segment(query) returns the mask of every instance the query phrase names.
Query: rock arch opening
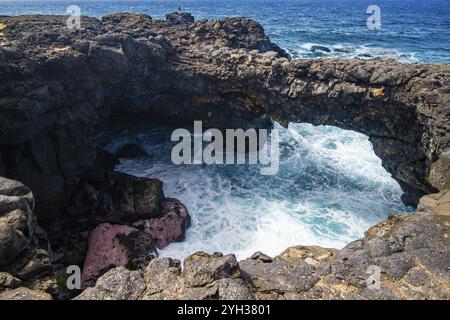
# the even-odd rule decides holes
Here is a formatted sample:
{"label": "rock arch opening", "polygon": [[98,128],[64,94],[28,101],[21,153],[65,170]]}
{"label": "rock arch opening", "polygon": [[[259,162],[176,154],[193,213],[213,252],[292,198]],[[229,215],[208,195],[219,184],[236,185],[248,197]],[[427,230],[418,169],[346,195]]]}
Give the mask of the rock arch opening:
{"label": "rock arch opening", "polygon": [[387,218],[389,211],[409,211],[402,203],[400,186],[381,165],[381,161],[374,153],[372,145],[367,136],[352,131],[330,126],[315,126],[304,123],[291,123],[287,129],[275,122],[274,127],[280,133],[280,167],[276,176],[261,176],[258,165],[193,165],[175,165],[170,158],[171,150],[176,143],[169,140],[174,127],[144,124],[123,130],[116,129],[103,136],[103,144],[108,151],[115,154],[130,144],[139,146],[145,152],[121,161],[116,167],[117,171],[141,177],[157,178],[164,182],[165,195],[179,199],[185,204],[191,216],[191,225],[183,242],[175,243],[160,251],[160,255],[182,259],[194,251],[216,252],[234,252],[241,260],[264,247],[265,253],[274,256],[281,253],[284,249],[298,243],[339,248],[362,237],[367,228]]}

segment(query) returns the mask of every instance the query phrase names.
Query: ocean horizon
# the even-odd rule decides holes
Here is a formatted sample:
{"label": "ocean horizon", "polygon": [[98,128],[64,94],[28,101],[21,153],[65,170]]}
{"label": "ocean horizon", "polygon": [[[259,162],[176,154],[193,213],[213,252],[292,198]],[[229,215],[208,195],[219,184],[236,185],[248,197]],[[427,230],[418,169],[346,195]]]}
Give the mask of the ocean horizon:
{"label": "ocean horizon", "polygon": [[[104,15],[117,12],[145,13],[156,19],[164,19],[166,13],[177,11],[179,7],[184,11],[189,12],[197,19],[219,19],[227,17],[244,17],[253,19],[262,25],[270,39],[286,50],[295,58],[328,58],[326,57],[368,59],[378,57],[385,59],[393,59],[407,63],[450,63],[450,4],[448,0],[402,0],[398,1],[384,0],[373,1],[365,0],[290,0],[282,1],[260,0],[119,0],[75,0],[71,1],[41,0],[22,0],[18,1],[0,0],[0,15],[18,15],[41,14],[65,15],[68,5],[78,5],[82,15],[100,18]],[[367,26],[367,20],[370,15],[366,12],[370,5],[376,5],[380,8],[381,18],[381,29],[371,30]],[[315,46],[324,47],[328,50],[312,50]]]}

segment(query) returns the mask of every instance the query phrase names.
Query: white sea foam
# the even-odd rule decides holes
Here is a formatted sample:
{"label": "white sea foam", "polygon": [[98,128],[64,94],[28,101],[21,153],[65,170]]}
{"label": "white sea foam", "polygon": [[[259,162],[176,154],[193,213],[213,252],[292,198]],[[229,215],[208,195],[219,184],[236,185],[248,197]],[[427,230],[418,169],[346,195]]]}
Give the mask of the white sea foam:
{"label": "white sea foam", "polygon": [[401,191],[399,186],[381,166],[381,160],[377,158],[367,137],[361,134],[332,127],[314,126],[307,124],[291,124],[287,130],[278,125],[281,141],[280,172],[275,176],[260,176],[258,166],[239,165],[223,166],[187,165],[175,166],[170,161],[170,150],[169,135],[156,129],[139,135],[130,132],[122,134],[109,148],[115,149],[127,142],[132,141],[144,147],[150,156],[134,160],[122,160],[117,170],[140,176],[159,178],[165,183],[164,188],[166,196],[179,198],[187,206],[192,218],[192,226],[187,230],[185,242],[172,244],[160,252],[160,256],[168,256],[181,259],[196,251],[234,253],[242,260],[258,250],[273,256],[294,245],[315,245],[338,248],[361,237],[366,229],[386,217],[389,211],[404,208],[400,201]]}
{"label": "white sea foam", "polygon": [[[299,45],[296,50],[288,50],[288,52],[297,58],[354,58],[369,59],[377,57],[385,59],[394,59],[401,62],[408,63],[413,63],[421,61],[416,57],[415,53],[398,50],[389,48],[375,47],[370,44],[360,45],[354,45],[349,43],[335,44],[331,45],[318,43],[304,43]],[[330,52],[319,51],[313,52],[312,51],[313,46],[320,46],[329,48]]]}

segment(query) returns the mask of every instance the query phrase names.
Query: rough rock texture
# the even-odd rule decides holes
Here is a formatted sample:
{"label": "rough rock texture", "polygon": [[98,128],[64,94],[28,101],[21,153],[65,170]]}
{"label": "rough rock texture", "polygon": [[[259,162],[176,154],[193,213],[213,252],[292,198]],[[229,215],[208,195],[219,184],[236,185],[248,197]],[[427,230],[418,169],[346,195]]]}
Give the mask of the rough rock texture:
{"label": "rough rock texture", "polygon": [[[34,198],[31,190],[18,181],[11,180],[0,177],[0,299],[4,299],[12,294],[25,297],[29,294],[33,294],[47,296],[43,292],[56,293],[56,284],[52,277],[53,274],[48,252],[48,244],[45,233],[39,226],[33,213],[34,202]],[[20,289],[15,289],[22,285],[35,289],[33,292]]]}
{"label": "rough rock texture", "polygon": [[131,159],[141,157],[146,155],[146,152],[136,144],[127,144],[121,148],[116,154],[117,159],[118,158]]}
{"label": "rough rock texture", "polygon": [[182,12],[173,12],[175,13],[170,13],[166,15],[166,22],[172,25],[185,24],[187,24],[194,23],[195,19],[194,18],[190,13]]}
{"label": "rough rock texture", "polygon": [[202,120],[206,126],[222,128],[269,127],[271,117],[286,125],[290,121],[333,125],[367,134],[384,166],[401,185],[405,192],[404,201],[415,205],[423,194],[437,191],[428,180],[431,165],[449,148],[449,99],[450,67],[446,65],[403,64],[390,60],[327,59],[323,60],[290,60],[285,52],[268,40],[260,24],[244,18],[191,22],[182,24],[153,20],[147,15],[113,14],[100,19],[83,17],[81,30],[71,31],[64,26],[66,17],[40,16],[2,17],[8,41],[0,47],[1,82],[0,87],[0,174],[20,180],[30,186],[39,200],[37,210],[43,223],[65,218],[64,207],[79,182],[81,174],[93,163],[95,154],[92,135],[95,124],[111,116],[144,116],[149,119],[164,118],[167,122]]}
{"label": "rough rock texture", "polygon": [[[116,160],[96,146],[94,137],[108,119],[133,118],[192,124],[192,120],[203,120],[204,127],[231,128],[270,128],[272,118],[284,125],[293,122],[333,125],[367,134],[384,166],[403,187],[405,203],[416,205],[423,194],[434,193],[422,201],[419,213],[394,217],[366,234],[364,239],[336,252],[324,249],[299,248],[274,260],[260,253],[229,270],[230,261],[217,256],[203,257],[197,270],[208,269],[199,276],[181,273],[177,261],[148,264],[162,271],[157,276],[139,271],[125,272],[123,268],[110,270],[89,293],[114,294],[116,298],[202,298],[251,297],[304,298],[330,297],[343,298],[431,298],[448,297],[448,201],[450,130],[450,64],[404,64],[391,60],[328,59],[320,60],[291,60],[285,52],[269,40],[258,23],[244,18],[193,21],[188,16],[172,15],[165,21],[157,21],[146,15],[112,14],[99,19],[82,17],[82,29],[73,31],[66,28],[66,17],[56,16],[0,17],[2,41],[0,47],[0,176],[21,181],[33,190],[36,201],[35,215],[55,243],[72,249],[64,254],[65,264],[82,263],[89,230],[99,223],[123,223],[127,220],[160,218],[162,198],[160,183],[110,172]],[[2,178],[0,197],[0,270],[22,281],[33,290],[52,291],[52,278],[37,282],[27,279],[47,272],[50,265],[46,248],[35,244],[45,237],[38,225],[26,223],[33,220],[31,193],[19,183]],[[153,224],[153,230],[167,225],[171,231],[155,241],[161,246],[177,238],[183,222],[179,213]],[[383,271],[382,290],[370,290],[363,286],[368,264],[378,265]],[[121,283],[143,283],[143,292],[133,292],[137,286],[119,288]],[[28,291],[19,288],[5,291],[25,297]],[[3,273],[5,286],[15,286],[15,281]],[[174,288],[160,289],[158,280],[173,284]],[[211,279],[202,285],[194,286],[200,279]],[[139,197],[150,192],[152,197]]]}
{"label": "rough rock texture", "polygon": [[131,225],[112,225],[108,223],[100,224],[90,233],[87,245],[87,251],[82,276],[82,284],[97,278],[100,275],[113,267],[126,266],[132,269],[141,268],[145,268],[149,261],[158,255],[156,248],[163,248],[173,242],[184,241],[185,232],[190,223],[190,217],[186,209],[178,200],[172,199],[166,199],[162,205],[162,214],[160,218],[155,218],[147,220],[141,220],[136,222]]}
{"label": "rough rock texture", "polygon": [[[111,268],[121,266],[127,265],[129,260],[129,255],[126,247],[122,242],[129,237],[131,233],[136,233],[138,230],[129,226],[123,225],[113,225],[105,223],[98,226],[90,233],[88,243],[88,248],[84,264],[82,276],[82,282],[83,284]],[[150,255],[153,252],[154,248],[151,238],[150,238],[147,244],[146,253]]]}
{"label": "rough rock texture", "polygon": [[[261,253],[256,253],[250,258],[238,263],[233,255],[222,256],[218,253],[211,255],[199,252],[185,259],[183,272],[179,261],[167,258],[152,260],[144,271],[129,271],[123,268],[113,269],[100,278],[95,286],[84,291],[77,299],[450,299],[450,221],[449,214],[443,215],[436,213],[419,211],[415,213],[392,214],[388,220],[369,229],[362,240],[356,241],[339,250],[304,246],[292,247],[273,259]],[[125,287],[117,293],[118,283],[123,281]],[[129,282],[123,280],[133,277]]]}
{"label": "rough rock texture", "polygon": [[429,178],[432,185],[439,190],[450,189],[450,150],[445,152],[440,155],[438,160],[431,166],[430,174]]}
{"label": "rough rock texture", "polygon": [[418,210],[423,211],[428,211],[436,214],[443,215],[450,215],[450,190],[446,189],[438,193],[425,196],[421,199],[418,206]]}
{"label": "rough rock texture", "polygon": [[190,216],[185,206],[179,201],[175,199],[166,199],[161,206],[162,214],[160,218],[155,218],[143,221],[139,221],[133,224],[135,227],[143,227],[144,232],[150,235],[155,242],[157,248],[162,249],[173,242],[180,242],[184,240],[186,230],[190,225]]}
{"label": "rough rock texture", "polygon": [[90,222],[94,224],[105,222],[116,223],[133,222],[142,219],[147,219],[161,216],[161,206],[164,199],[164,194],[162,189],[163,183],[157,179],[141,178],[121,173],[98,170],[92,170],[83,176],[82,183],[76,193],[68,210],[73,212],[78,215],[83,212]]}
{"label": "rough rock texture", "polygon": [[122,267],[111,270],[98,279],[95,286],[87,289],[75,299],[84,300],[98,299],[103,300],[133,300],[140,299],[145,300],[166,299],[251,299],[250,290],[239,276],[239,266],[234,255],[223,256],[219,254],[209,255],[205,253],[199,252],[187,258],[184,263],[184,269],[182,273],[180,261],[167,258],[151,260],[145,271],[130,271]]}
{"label": "rough rock texture", "polygon": [[25,287],[19,287],[19,288],[12,290],[8,291],[0,292],[0,300],[28,300],[26,301],[33,300],[51,300],[54,298],[48,293],[47,293],[40,291],[33,290]]}

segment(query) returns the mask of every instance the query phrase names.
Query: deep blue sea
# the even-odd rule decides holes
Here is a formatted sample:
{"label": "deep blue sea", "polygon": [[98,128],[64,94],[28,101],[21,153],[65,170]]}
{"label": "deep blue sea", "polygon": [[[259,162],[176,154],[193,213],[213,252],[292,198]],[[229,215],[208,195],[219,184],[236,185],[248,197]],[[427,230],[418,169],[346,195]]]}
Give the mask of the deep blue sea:
{"label": "deep blue sea", "polygon": [[[114,152],[128,142],[137,143],[148,152],[148,156],[133,160],[122,160],[116,169],[131,174],[162,179],[165,184],[164,189],[166,196],[179,198],[186,205],[192,217],[192,225],[187,232],[185,242],[169,245],[160,255],[181,258],[196,251],[235,253],[240,260],[258,250],[274,256],[292,245],[316,245],[339,248],[361,237],[367,228],[385,219],[390,211],[412,210],[401,203],[402,190],[384,169],[367,137],[361,134],[332,127],[293,123],[286,129],[276,124],[280,132],[281,144],[280,170],[276,176],[260,176],[258,166],[244,165],[174,165],[169,157],[174,144],[169,140],[172,129],[152,125],[134,130],[120,130],[103,134],[110,139],[107,148]],[[191,12],[196,18],[221,18],[227,16],[243,16],[255,19],[263,25],[270,38],[298,58],[347,57],[370,58],[374,57],[393,58],[403,62],[450,63],[450,0],[370,0],[162,0],[130,1],[92,0],[52,1],[0,0],[0,15],[39,14],[65,14],[68,5],[77,4],[83,15],[100,17],[106,13],[125,12],[147,13],[155,18],[163,18],[166,12],[176,11],[180,5],[182,10]],[[368,30],[366,9],[372,3],[381,8],[381,30]],[[310,48],[314,45],[326,46],[331,52],[313,53]]]}
{"label": "deep blue sea", "polygon": [[[0,15],[43,14],[65,14],[67,7],[72,4],[78,5],[83,15],[100,17],[105,14],[115,12],[131,12],[146,13],[155,18],[163,18],[166,13],[176,11],[180,5],[182,10],[191,12],[196,18],[221,18],[227,16],[243,16],[255,19],[261,23],[272,40],[279,44],[296,57],[318,57],[310,50],[312,45],[323,45],[331,49],[330,53],[322,53],[318,56],[334,56],[339,57],[358,56],[362,58],[376,57],[393,58],[405,62],[434,62],[445,63],[450,62],[450,0],[147,0],[143,1],[107,0],[22,0],[10,1],[0,0]],[[366,22],[369,16],[366,12],[369,5],[378,5],[381,11],[381,30],[368,30]]]}

